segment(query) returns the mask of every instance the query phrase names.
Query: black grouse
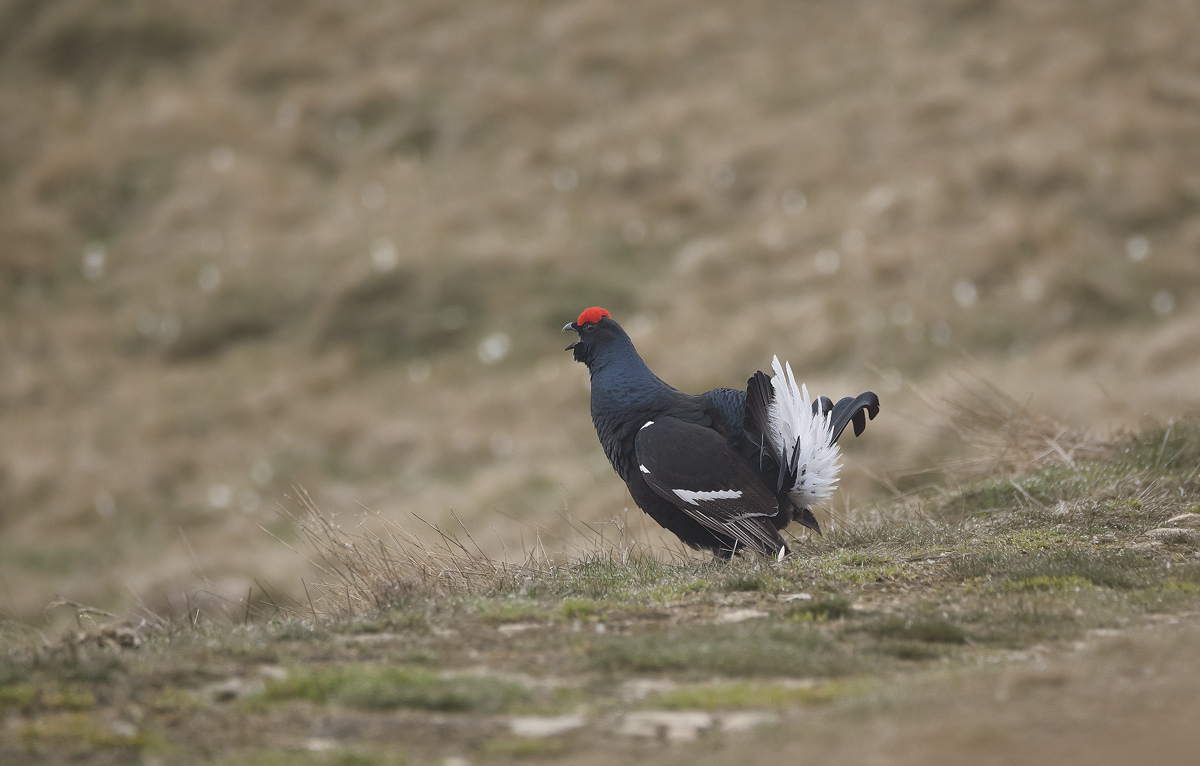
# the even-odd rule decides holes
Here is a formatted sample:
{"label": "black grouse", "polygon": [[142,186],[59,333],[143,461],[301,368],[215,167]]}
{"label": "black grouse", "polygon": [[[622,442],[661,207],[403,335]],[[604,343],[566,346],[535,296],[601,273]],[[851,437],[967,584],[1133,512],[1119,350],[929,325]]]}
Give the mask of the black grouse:
{"label": "black grouse", "polygon": [[567,347],[590,371],[592,420],[605,453],[640,508],[693,549],[706,549],[725,559],[743,548],[782,558],[788,550],[779,532],[794,520],[820,533],[809,505],[831,496],[840,469],[838,439],[848,424],[858,436],[879,411],[879,398],[871,391],[833,403],[826,396],[811,401],[805,386],[797,387],[790,366],[773,359],[773,378],[760,371],[749,379],[746,392],[723,387],[698,395],[685,394],[662,381],[645,364],[626,333],[604,308],[592,307],[562,329],[575,331],[580,338]]}

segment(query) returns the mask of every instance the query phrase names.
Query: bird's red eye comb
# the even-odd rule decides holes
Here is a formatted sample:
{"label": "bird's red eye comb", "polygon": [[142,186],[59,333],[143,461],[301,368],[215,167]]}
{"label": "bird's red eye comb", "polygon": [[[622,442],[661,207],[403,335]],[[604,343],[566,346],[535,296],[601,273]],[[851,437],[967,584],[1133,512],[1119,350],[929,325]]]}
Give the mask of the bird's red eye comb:
{"label": "bird's red eye comb", "polygon": [[597,323],[603,318],[612,316],[606,309],[598,307],[592,307],[583,311],[578,318],[576,324],[580,326],[590,323]]}

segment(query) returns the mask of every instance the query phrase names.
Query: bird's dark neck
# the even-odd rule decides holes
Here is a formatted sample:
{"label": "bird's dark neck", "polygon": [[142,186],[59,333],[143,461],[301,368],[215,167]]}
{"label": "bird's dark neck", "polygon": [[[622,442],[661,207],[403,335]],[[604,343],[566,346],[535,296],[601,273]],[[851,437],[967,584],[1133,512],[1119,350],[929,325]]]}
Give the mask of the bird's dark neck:
{"label": "bird's dark neck", "polygon": [[606,346],[588,362],[591,384],[592,411],[594,415],[598,407],[615,412],[620,411],[626,412],[657,401],[673,393],[678,393],[650,370],[627,337]]}
{"label": "bird's dark neck", "polygon": [[591,381],[591,415],[600,441],[610,461],[624,479],[631,463],[633,438],[638,428],[664,410],[674,398],[685,396],[661,380],[650,370],[627,338],[622,338],[619,342],[608,345],[588,363]]}

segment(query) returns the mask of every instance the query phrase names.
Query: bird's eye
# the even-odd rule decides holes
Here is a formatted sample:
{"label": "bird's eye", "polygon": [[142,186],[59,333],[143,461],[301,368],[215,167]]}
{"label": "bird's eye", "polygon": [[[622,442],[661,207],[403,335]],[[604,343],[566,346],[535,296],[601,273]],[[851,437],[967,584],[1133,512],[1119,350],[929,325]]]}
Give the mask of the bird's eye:
{"label": "bird's eye", "polygon": [[593,323],[584,323],[584,329],[590,332],[590,331],[594,330],[596,325]]}

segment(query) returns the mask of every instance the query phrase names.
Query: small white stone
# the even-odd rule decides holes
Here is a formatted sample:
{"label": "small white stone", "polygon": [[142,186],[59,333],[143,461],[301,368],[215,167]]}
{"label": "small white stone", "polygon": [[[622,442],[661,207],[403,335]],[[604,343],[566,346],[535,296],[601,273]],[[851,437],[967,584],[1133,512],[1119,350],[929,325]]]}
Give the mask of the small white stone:
{"label": "small white stone", "polygon": [[622,698],[628,701],[635,701],[645,699],[653,694],[662,694],[672,691],[677,688],[677,684],[669,680],[651,679],[633,679],[622,684],[621,694]]}
{"label": "small white stone", "polygon": [[718,617],[718,622],[725,623],[739,623],[754,619],[766,618],[770,613],[761,610],[753,609],[735,609],[723,613]]}
{"label": "small white stone", "polygon": [[779,718],[777,714],[758,711],[739,711],[723,715],[720,722],[720,729],[725,732],[742,732],[778,722]]}
{"label": "small white stone", "polygon": [[1088,630],[1084,637],[1088,640],[1105,639],[1115,638],[1121,635],[1121,631],[1116,629],[1106,628],[1100,628]]}
{"label": "small white stone", "polygon": [[699,712],[644,711],[626,715],[617,731],[626,736],[662,739],[673,742],[693,741],[713,727],[714,719],[710,714]]}
{"label": "small white stone", "polygon": [[788,594],[781,597],[782,602],[803,601],[809,601],[813,599],[812,595],[805,592]]}
{"label": "small white stone", "polygon": [[307,740],[304,746],[307,751],[314,752],[327,752],[333,750],[338,747],[338,741],[327,738],[314,738]]}
{"label": "small white stone", "polygon": [[535,738],[541,738],[559,735],[575,729],[581,728],[585,723],[584,716],[577,714],[546,717],[523,717],[515,718],[510,721],[510,729],[515,736]]}
{"label": "small white stone", "polygon": [[1166,523],[1173,526],[1191,528],[1200,528],[1200,513],[1187,512],[1176,516],[1169,519]]}

